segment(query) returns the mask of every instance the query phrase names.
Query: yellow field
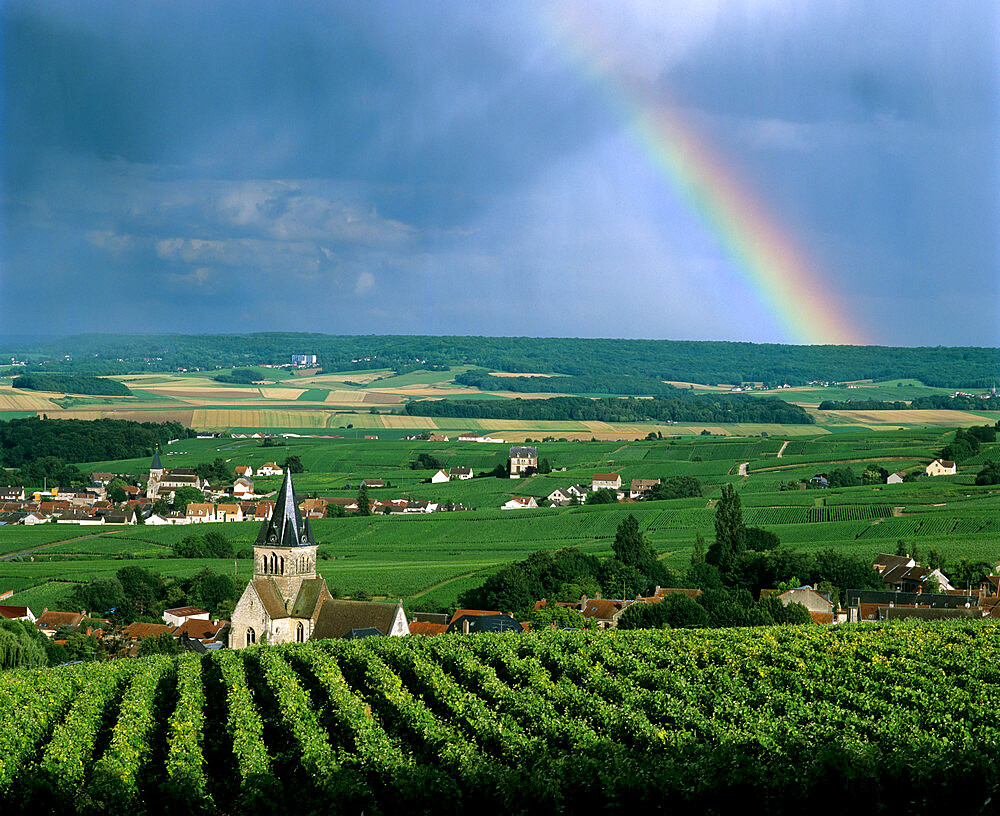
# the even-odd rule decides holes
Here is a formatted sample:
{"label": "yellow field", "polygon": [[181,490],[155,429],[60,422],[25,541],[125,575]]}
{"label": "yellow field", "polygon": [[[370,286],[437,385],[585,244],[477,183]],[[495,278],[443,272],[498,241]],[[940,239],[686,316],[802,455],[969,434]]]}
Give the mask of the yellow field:
{"label": "yellow field", "polygon": [[328,412],[322,411],[306,411],[259,409],[236,409],[194,409],[191,423],[193,428],[208,430],[218,430],[235,427],[240,428],[326,428]]}
{"label": "yellow field", "polygon": [[968,412],[949,410],[916,409],[910,410],[832,411],[809,411],[820,421],[829,416],[859,424],[886,424],[925,425],[947,427],[982,425],[988,421],[982,416]]}
{"label": "yellow field", "polygon": [[273,399],[293,401],[297,399],[300,395],[304,393],[304,389],[281,387],[269,387],[258,389],[261,396],[269,399]]}
{"label": "yellow field", "polygon": [[330,391],[325,401],[326,403],[345,404],[352,405],[364,402],[366,392],[362,390],[354,390],[338,389]]}
{"label": "yellow field", "polygon": [[26,391],[5,387],[0,389],[0,411],[25,411],[57,409],[59,408],[48,399]]}
{"label": "yellow field", "polygon": [[383,427],[390,429],[394,428],[401,429],[435,429],[439,427],[435,418],[403,415],[392,415],[386,414],[381,416]]}

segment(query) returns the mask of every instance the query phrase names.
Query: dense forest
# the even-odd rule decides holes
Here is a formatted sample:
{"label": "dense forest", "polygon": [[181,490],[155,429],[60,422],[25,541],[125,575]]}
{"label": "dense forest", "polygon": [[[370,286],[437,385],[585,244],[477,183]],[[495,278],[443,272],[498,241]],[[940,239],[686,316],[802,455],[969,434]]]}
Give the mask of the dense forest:
{"label": "dense forest", "polygon": [[731,342],[507,337],[349,336],[297,333],[264,333],[239,335],[81,335],[44,342],[0,343],[0,356],[13,356],[43,370],[106,374],[189,368],[245,367],[257,363],[287,363],[292,353],[315,353],[326,371],[383,368],[406,370],[453,365],[471,365],[492,371],[554,373],[583,377],[610,376],[685,381],[711,384],[749,382],[800,385],[812,380],[837,381],[913,378],[936,387],[991,387],[1000,368],[1000,349],[960,347],[801,346]]}
{"label": "dense forest", "polygon": [[524,393],[618,394],[647,396],[677,394],[678,388],[652,377],[632,374],[604,373],[550,377],[499,377],[491,375],[486,369],[475,369],[455,376],[455,383],[477,388],[484,391],[506,391]]}
{"label": "dense forest", "polygon": [[156,446],[164,444],[171,438],[195,437],[195,432],[176,422],[154,423],[140,423],[114,419],[82,420],[42,419],[32,417],[0,422],[0,467],[18,468],[48,457],[54,457],[65,462],[84,462],[125,459],[151,456]]}
{"label": "dense forest", "polygon": [[14,378],[12,387],[31,390],[72,394],[119,396],[131,396],[132,392],[126,385],[114,380],[93,376],[58,373],[40,373],[35,372]]}
{"label": "dense forest", "polygon": [[646,399],[565,397],[531,400],[429,400],[408,402],[404,409],[407,414],[415,416],[574,421],[633,422],[651,421],[664,422],[813,424],[815,419],[802,408],[775,398],[757,398],[722,395]]}
{"label": "dense forest", "polygon": [[824,401],[818,406],[820,410],[899,410],[914,409],[989,410],[993,411],[1000,410],[1000,397],[993,395],[984,398],[964,395],[951,396],[942,394],[915,398],[912,402],[875,400],[874,399],[837,401],[831,400]]}

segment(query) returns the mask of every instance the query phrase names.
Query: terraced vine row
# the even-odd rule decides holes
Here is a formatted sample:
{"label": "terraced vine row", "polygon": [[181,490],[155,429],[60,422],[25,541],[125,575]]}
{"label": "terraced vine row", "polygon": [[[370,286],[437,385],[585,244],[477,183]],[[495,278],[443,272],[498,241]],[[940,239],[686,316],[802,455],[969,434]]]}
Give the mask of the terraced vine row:
{"label": "terraced vine row", "polygon": [[504,813],[586,811],[630,807],[682,813],[724,813],[737,795],[782,815],[819,801],[875,813],[986,812],[1000,789],[1000,771],[993,760],[1000,748],[1000,627],[987,623],[957,624],[598,633],[420,638],[318,643],[4,674],[0,683],[0,796],[5,814],[46,812],[144,814],[264,812],[293,807],[297,813]]}

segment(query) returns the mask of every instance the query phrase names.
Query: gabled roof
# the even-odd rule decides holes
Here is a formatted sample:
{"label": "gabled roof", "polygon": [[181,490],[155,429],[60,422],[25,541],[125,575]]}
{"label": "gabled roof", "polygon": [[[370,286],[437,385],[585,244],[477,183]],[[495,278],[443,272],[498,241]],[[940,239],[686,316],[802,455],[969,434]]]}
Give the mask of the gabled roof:
{"label": "gabled roof", "polygon": [[422,621],[414,621],[409,624],[410,635],[419,635],[434,636],[445,633],[448,627],[447,623],[437,623]]}
{"label": "gabled roof", "polygon": [[0,605],[0,617],[8,619],[17,619],[29,616],[28,615],[28,607],[24,606],[20,606]]}
{"label": "gabled roof", "polygon": [[82,621],[84,616],[79,613],[52,611],[45,611],[37,618],[36,625],[40,628],[67,626],[78,626]]}
{"label": "gabled roof", "polygon": [[215,620],[203,620],[193,619],[187,621],[175,630],[175,636],[180,637],[185,635],[190,638],[198,640],[213,640],[218,636],[219,632],[229,625],[229,621]]}
{"label": "gabled roof", "polygon": [[124,628],[123,634],[130,639],[139,639],[151,637],[156,637],[166,634],[174,635],[175,627],[171,625],[140,622],[134,622]]}
{"label": "gabled roof", "polygon": [[316,578],[314,579],[303,579],[299,591],[291,610],[290,616],[300,618],[312,618],[324,597],[331,597],[324,578]]}
{"label": "gabled roof", "polygon": [[270,519],[263,523],[257,537],[256,544],[261,545],[271,544],[277,546],[316,546],[308,518],[303,519],[295,499],[290,470],[285,473],[281,487],[275,499],[274,509]]}
{"label": "gabled roof", "polygon": [[285,606],[284,600],[273,579],[269,578],[254,579],[251,584],[259,597],[267,615],[272,619],[284,618],[289,616]]}
{"label": "gabled roof", "polygon": [[593,481],[607,481],[612,482],[620,479],[620,474],[614,473],[595,473],[593,476]]}
{"label": "gabled roof", "polygon": [[194,606],[184,606],[165,610],[164,614],[170,614],[176,617],[183,617],[201,614],[207,614],[208,611]]}
{"label": "gabled roof", "polygon": [[400,606],[386,603],[326,599],[321,606],[311,639],[342,638],[348,635],[352,630],[377,629],[380,634],[388,635]]}

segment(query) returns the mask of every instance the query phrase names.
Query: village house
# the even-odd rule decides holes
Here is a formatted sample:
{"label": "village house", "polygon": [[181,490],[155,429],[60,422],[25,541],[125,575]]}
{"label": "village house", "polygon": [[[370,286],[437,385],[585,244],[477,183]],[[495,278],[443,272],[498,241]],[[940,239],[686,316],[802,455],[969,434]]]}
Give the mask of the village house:
{"label": "village house", "polygon": [[636,500],[646,498],[655,486],[660,484],[661,479],[633,479],[630,486],[629,499]]}
{"label": "village house", "polygon": [[385,487],[384,479],[378,478],[376,479],[362,479],[360,483],[362,487],[377,489]]}
{"label": "village house", "polygon": [[430,483],[442,483],[450,481],[449,474],[444,471],[443,469],[439,469],[430,479]]}
{"label": "village house", "polygon": [[308,498],[299,503],[299,508],[300,512],[304,518],[317,519],[326,517],[327,500],[319,498]]}
{"label": "village house", "polygon": [[239,466],[236,466],[234,470],[238,477],[252,478],[254,474],[252,466],[248,465],[243,465]]}
{"label": "village house", "polygon": [[215,520],[221,522],[242,522],[244,518],[242,510],[239,504],[220,504],[216,506],[215,515]]}
{"label": "village house", "polygon": [[255,497],[254,486],[253,481],[248,478],[240,477],[235,480],[232,490],[233,497],[237,499],[246,499]]}
{"label": "village house", "polygon": [[202,620],[207,621],[210,617],[210,613],[206,610],[193,606],[184,606],[165,610],[162,616],[165,623],[175,627],[180,626],[189,620]]}
{"label": "village house", "polygon": [[899,484],[904,482],[905,478],[905,474],[902,470],[898,472],[895,472],[889,475],[886,480],[886,484]]}
{"label": "village house", "polygon": [[186,516],[189,523],[205,523],[215,521],[215,509],[213,504],[209,503],[188,503],[186,510]]}
{"label": "village house", "polygon": [[528,496],[514,496],[506,503],[500,509],[536,509],[538,506],[537,502],[534,497]]}
{"label": "village house", "polygon": [[546,501],[557,506],[567,506],[574,503],[574,496],[567,490],[557,488],[550,493],[546,498]]}
{"label": "village house", "polygon": [[831,624],[836,622],[836,611],[828,593],[817,591],[815,587],[805,585],[800,587],[787,590],[782,592],[778,590],[761,590],[760,597],[776,596],[783,606],[787,606],[792,603],[799,603],[808,610],[814,623]]}
{"label": "village house", "polygon": [[448,475],[451,479],[466,480],[471,479],[475,476],[471,468],[458,466],[460,467],[454,467],[449,470]]}
{"label": "village house", "polygon": [[591,487],[593,491],[604,489],[620,490],[621,486],[621,478],[620,474],[606,473],[598,473],[593,475]]}
{"label": "village house", "polygon": [[284,473],[283,469],[274,462],[268,462],[258,468],[257,473],[258,476],[280,476]]}
{"label": "village house", "polygon": [[448,436],[433,434],[429,436],[427,441],[434,442],[449,442],[450,440]]}
{"label": "village house", "polygon": [[185,513],[178,511],[169,511],[161,514],[154,513],[145,519],[145,524],[155,526],[188,524],[189,520]]}
{"label": "village house", "polygon": [[528,471],[537,472],[538,466],[538,451],[537,447],[527,446],[511,446],[509,453],[509,473],[511,478],[518,478]]}
{"label": "village house", "polygon": [[926,475],[932,477],[950,475],[956,475],[957,471],[957,467],[955,461],[940,459],[934,459],[925,469]]}
{"label": "village house", "polygon": [[0,605],[0,617],[9,620],[26,620],[35,623],[37,618],[27,606],[4,605]]}

